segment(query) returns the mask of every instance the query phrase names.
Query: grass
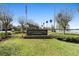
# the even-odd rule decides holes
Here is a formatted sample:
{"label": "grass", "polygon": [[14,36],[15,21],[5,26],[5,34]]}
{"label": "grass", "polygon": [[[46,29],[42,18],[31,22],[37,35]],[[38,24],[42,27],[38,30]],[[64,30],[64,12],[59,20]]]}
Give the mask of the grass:
{"label": "grass", "polygon": [[78,55],[79,57],[79,44],[70,43],[57,40],[53,38],[54,39],[24,39],[20,38],[21,36],[21,34],[16,34],[15,36],[17,35],[19,37],[16,37],[11,38],[8,40],[0,42],[0,55],[5,56],[3,55],[7,56],[11,56],[9,55],[16,56],[14,55],[21,56],[77,56]]}

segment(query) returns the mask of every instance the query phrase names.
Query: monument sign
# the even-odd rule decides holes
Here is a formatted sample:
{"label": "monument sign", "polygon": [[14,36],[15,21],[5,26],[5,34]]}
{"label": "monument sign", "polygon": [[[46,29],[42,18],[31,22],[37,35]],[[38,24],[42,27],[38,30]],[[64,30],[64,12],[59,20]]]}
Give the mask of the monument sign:
{"label": "monument sign", "polygon": [[27,35],[47,35],[48,33],[48,31],[43,29],[35,29],[33,30],[27,30]]}

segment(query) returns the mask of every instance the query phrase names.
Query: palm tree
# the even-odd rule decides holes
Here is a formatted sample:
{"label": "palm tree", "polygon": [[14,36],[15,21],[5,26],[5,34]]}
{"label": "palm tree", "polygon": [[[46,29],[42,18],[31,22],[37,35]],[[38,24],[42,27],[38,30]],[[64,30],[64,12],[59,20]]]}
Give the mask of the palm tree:
{"label": "palm tree", "polygon": [[43,23],[42,27],[43,25],[43,30],[44,28],[45,23]]}
{"label": "palm tree", "polygon": [[[53,25],[52,27],[52,24],[51,25],[51,31],[53,31],[54,27]],[[51,20],[50,18],[50,23],[53,23],[52,22],[52,18]]]}
{"label": "palm tree", "polygon": [[[49,21],[46,21],[46,25],[48,22]],[[47,25],[46,26],[47,28]]]}
{"label": "palm tree", "polygon": [[50,19],[50,23],[52,23],[52,19]]}
{"label": "palm tree", "polygon": [[48,21],[45,22],[48,23]]}

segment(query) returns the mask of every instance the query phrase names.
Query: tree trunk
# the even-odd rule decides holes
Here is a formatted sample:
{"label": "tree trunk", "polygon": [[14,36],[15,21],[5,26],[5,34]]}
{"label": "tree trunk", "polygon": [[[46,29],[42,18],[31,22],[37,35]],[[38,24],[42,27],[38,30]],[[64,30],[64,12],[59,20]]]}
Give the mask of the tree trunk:
{"label": "tree trunk", "polygon": [[24,30],[24,26],[22,25],[21,31],[23,34]]}
{"label": "tree trunk", "polygon": [[64,29],[64,35],[65,33],[65,27]]}
{"label": "tree trunk", "polygon": [[7,29],[7,25],[5,25],[5,30],[6,38],[8,36]]}

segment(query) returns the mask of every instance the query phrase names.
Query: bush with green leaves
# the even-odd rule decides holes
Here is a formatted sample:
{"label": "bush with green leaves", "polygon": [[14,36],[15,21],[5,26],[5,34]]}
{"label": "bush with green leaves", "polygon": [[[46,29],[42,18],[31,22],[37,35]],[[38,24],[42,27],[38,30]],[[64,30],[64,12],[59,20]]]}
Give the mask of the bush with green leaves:
{"label": "bush with green leaves", "polygon": [[[2,39],[7,37],[6,32],[5,34],[4,32],[0,32],[0,38]],[[10,35],[12,34],[10,33],[9,31],[7,34]]]}
{"label": "bush with green leaves", "polygon": [[14,34],[18,34],[22,32],[19,31],[18,31],[11,32]]}
{"label": "bush with green leaves", "polygon": [[4,33],[0,33],[0,38],[5,38],[6,36],[6,34]]}
{"label": "bush with green leaves", "polygon": [[54,38],[65,41],[74,42],[79,43],[79,34],[71,34],[73,35],[66,33],[68,34],[56,33],[53,32],[49,34],[52,35]]}

